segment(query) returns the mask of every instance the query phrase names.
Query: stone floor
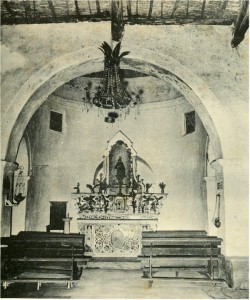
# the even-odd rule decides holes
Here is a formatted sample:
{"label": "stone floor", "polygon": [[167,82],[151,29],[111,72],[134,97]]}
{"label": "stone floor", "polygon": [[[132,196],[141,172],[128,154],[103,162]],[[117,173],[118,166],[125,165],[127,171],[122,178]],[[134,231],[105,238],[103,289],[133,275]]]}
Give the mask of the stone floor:
{"label": "stone floor", "polygon": [[83,272],[81,279],[72,289],[68,290],[65,284],[55,284],[51,283],[43,284],[39,291],[36,290],[36,283],[23,284],[19,283],[11,284],[6,290],[2,290],[1,298],[62,298],[85,299],[104,299],[113,298],[140,299],[144,298],[149,299],[248,299],[248,290],[233,290],[227,287],[225,283],[214,284],[208,283],[197,283],[177,281],[161,281],[155,280],[150,288],[147,280],[141,278],[141,271],[121,270],[88,269]]}

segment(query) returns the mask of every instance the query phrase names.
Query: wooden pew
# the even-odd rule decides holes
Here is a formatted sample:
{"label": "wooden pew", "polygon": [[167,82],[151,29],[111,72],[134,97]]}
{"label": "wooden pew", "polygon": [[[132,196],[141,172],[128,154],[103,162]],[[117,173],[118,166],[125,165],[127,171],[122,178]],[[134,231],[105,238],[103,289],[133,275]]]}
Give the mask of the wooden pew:
{"label": "wooden pew", "polygon": [[62,261],[59,258],[56,262],[55,259],[47,259],[46,261],[37,259],[33,261],[29,259],[24,260],[20,259],[11,260],[12,268],[16,269],[15,275],[4,277],[2,277],[2,284],[5,290],[11,283],[20,282],[30,282],[28,283],[37,282],[37,289],[38,291],[43,283],[66,283],[69,290],[80,278],[82,272],[82,268],[78,268],[76,263],[74,260]]}
{"label": "wooden pew", "polygon": [[71,288],[80,278],[83,268],[78,266],[78,261],[85,262],[86,263],[88,259],[84,258],[84,235],[72,234],[66,235],[59,233],[29,232],[21,232],[16,236],[12,236],[9,238],[2,238],[1,242],[7,244],[9,251],[9,258],[3,270],[2,268],[2,284],[5,289],[8,285],[15,282],[37,282],[37,289],[40,289],[42,283],[52,282],[55,283],[67,283],[68,288]]}
{"label": "wooden pew", "polygon": [[207,235],[206,231],[159,231],[155,232],[142,232],[142,254],[140,258],[142,263],[143,271],[143,276],[148,278],[191,279],[195,280],[206,279],[220,279],[220,269],[222,258],[220,246],[223,239]]}
{"label": "wooden pew", "polygon": [[9,250],[9,255],[12,257],[71,257],[72,253],[71,249],[74,247],[74,257],[80,257],[84,256],[84,236],[77,234],[70,234],[66,235],[62,233],[31,232],[26,232],[21,232],[16,236],[12,236],[8,238],[2,238],[2,243],[8,244]]}

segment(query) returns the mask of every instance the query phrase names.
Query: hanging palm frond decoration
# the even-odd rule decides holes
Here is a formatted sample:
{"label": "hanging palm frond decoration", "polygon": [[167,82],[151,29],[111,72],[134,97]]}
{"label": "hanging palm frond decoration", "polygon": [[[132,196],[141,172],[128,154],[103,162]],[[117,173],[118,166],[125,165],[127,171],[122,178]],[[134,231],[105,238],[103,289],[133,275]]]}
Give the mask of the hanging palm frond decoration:
{"label": "hanging palm frond decoration", "polygon": [[105,59],[105,66],[110,67],[115,66],[113,65],[119,66],[120,60],[123,57],[129,54],[131,52],[127,51],[123,52],[120,54],[120,52],[121,42],[117,43],[113,51],[111,47],[111,46],[106,43],[108,42],[103,42],[103,43],[99,49],[104,53]]}
{"label": "hanging palm frond decoration", "polygon": [[131,100],[131,96],[125,90],[121,81],[120,74],[120,70],[119,66],[121,58],[129,54],[129,51],[127,51],[120,53],[121,41],[115,47],[113,51],[111,46],[104,42],[99,49],[104,53],[104,72],[102,89],[101,87],[93,99],[93,104],[99,107],[111,109],[120,109],[124,108],[129,104]]}

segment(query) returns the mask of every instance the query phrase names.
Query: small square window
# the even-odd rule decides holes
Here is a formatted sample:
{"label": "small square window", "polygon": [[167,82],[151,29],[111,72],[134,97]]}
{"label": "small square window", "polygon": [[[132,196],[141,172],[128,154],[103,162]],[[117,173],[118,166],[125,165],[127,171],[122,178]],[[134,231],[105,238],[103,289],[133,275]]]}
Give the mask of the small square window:
{"label": "small square window", "polygon": [[55,131],[62,132],[62,114],[60,113],[56,113],[58,112],[51,111],[50,114],[50,129]]}
{"label": "small square window", "polygon": [[185,114],[185,134],[187,134],[191,133],[195,131],[195,111],[191,111],[191,112]]}

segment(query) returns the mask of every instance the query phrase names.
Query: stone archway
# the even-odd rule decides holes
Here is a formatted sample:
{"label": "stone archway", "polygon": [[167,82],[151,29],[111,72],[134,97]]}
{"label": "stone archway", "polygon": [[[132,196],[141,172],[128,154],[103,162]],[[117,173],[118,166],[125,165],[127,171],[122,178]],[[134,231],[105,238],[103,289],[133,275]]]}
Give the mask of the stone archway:
{"label": "stone archway", "polygon": [[[5,133],[2,145],[6,155],[4,160],[14,162],[19,144],[26,127],[31,117],[38,108],[54,90],[73,78],[102,70],[103,68],[103,59],[101,59],[99,51],[95,48],[88,48],[63,57],[47,65],[30,78],[21,88],[9,106],[9,109],[5,115],[6,119],[3,120],[3,132]],[[216,159],[222,158],[222,150],[219,136],[213,120],[210,113],[212,107],[219,106],[219,102],[209,89],[205,82],[198,77],[172,58],[165,55],[157,55],[152,51],[144,50],[142,58],[140,54],[133,57],[122,60],[122,68],[127,68],[136,70],[157,78],[171,84],[184,95],[194,108],[198,114],[210,138],[211,144],[214,150]],[[140,53],[139,49],[133,46],[130,53]],[[143,56],[149,58],[146,62],[143,58]],[[12,106],[15,102],[15,111]]]}
{"label": "stone archway", "polygon": [[[28,80],[24,86],[19,90],[9,107],[5,116],[7,121],[3,120],[3,130],[6,138],[3,145],[6,152],[5,161],[14,162],[18,151],[18,147],[26,127],[32,116],[42,103],[47,100],[48,96],[63,84],[76,77],[96,72],[103,70],[103,60],[95,48],[85,49],[61,58],[47,65]],[[219,102],[203,81],[179,63],[170,57],[163,55],[158,55],[155,58],[155,53],[146,49],[142,55],[148,58],[147,62],[139,55],[122,60],[121,68],[132,69],[153,76],[164,82],[172,84],[177,90],[181,92],[194,108],[201,120],[210,138],[216,159],[222,159],[222,151],[220,139],[214,122],[211,116],[214,107],[219,106]],[[139,48],[132,48],[132,53],[140,53]],[[15,103],[15,109],[11,106]],[[86,53],[91,53],[91,60],[89,54]]]}

